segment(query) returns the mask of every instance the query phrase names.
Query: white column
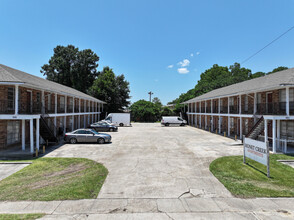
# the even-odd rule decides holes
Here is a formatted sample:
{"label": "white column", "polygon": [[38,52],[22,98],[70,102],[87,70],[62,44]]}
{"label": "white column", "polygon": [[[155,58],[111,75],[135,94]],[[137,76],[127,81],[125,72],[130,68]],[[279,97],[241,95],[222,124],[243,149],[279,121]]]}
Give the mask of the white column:
{"label": "white column", "polygon": [[24,152],[25,148],[25,120],[22,120],[22,149]]}
{"label": "white column", "polygon": [[33,153],[34,153],[34,141],[33,126],[33,119],[30,119],[30,152]]}
{"label": "white column", "polygon": [[14,100],[15,104],[15,115],[19,114],[18,113],[19,105],[18,107],[19,101],[18,103],[19,95],[19,86],[17,85],[15,85],[15,102]]}
{"label": "white column", "polygon": [[230,136],[230,120],[231,120],[229,116],[228,119],[228,134],[226,135]]}
{"label": "white column", "polygon": [[[57,93],[55,93],[55,115],[57,112]],[[55,120],[56,120],[56,119],[55,118]],[[56,123],[55,124],[56,126]]]}
{"label": "white column", "polygon": [[207,101],[205,101],[205,113],[207,113]]}
{"label": "white column", "polygon": [[[201,102],[199,102],[199,112],[202,113],[201,104]],[[201,121],[201,120],[200,119],[200,121]]]}
{"label": "white column", "polygon": [[273,147],[273,153],[276,153],[276,132],[277,134],[276,129],[276,121],[277,120],[273,119],[272,128],[272,133]]}
{"label": "white column", "polygon": [[55,116],[54,118],[54,133],[55,137],[57,134],[56,133],[56,128],[55,130],[57,122],[57,120]]}
{"label": "white column", "polygon": [[41,97],[42,95],[41,100],[42,98],[41,103],[42,101],[41,111],[44,115],[45,111],[45,93],[43,89],[41,92]]}
{"label": "white column", "polygon": [[286,113],[288,117],[290,115],[290,111],[289,96],[289,87],[286,87]]}
{"label": "white column", "polygon": [[220,102],[221,104],[220,99],[219,97],[218,108],[218,114],[220,114]]}
{"label": "white column", "polygon": [[230,106],[229,101],[230,97],[228,97],[227,106],[227,112],[229,115],[230,112],[230,108],[229,110]]}
{"label": "white column", "polygon": [[40,121],[39,120],[41,119],[37,118],[36,121],[36,147],[39,151],[39,147],[40,143],[39,144],[40,140]]}
{"label": "white column", "polygon": [[219,117],[218,123],[219,125],[219,132],[217,133],[221,133],[221,124],[220,115]]}
{"label": "white column", "polygon": [[211,131],[213,131],[214,127],[214,118],[215,117],[211,116]]}
{"label": "white column", "polygon": [[241,141],[243,137],[242,126],[242,117],[240,117],[240,137]]}
{"label": "white column", "polygon": [[63,132],[65,135],[66,131],[66,116],[64,116],[63,121]]}
{"label": "white column", "polygon": [[239,95],[239,114],[242,114],[241,107],[242,109],[241,100],[241,95]]}
{"label": "white column", "polygon": [[197,113],[197,105],[196,101],[194,105],[195,109],[195,113]]}
{"label": "white column", "polygon": [[74,114],[72,117],[72,132],[74,129],[74,125],[75,123],[74,118]]}
{"label": "white column", "polygon": [[75,110],[75,97],[73,97],[73,111],[72,111],[74,114]]}
{"label": "white column", "polygon": [[264,134],[265,142],[269,141],[268,140],[268,132],[267,119],[264,119]]}
{"label": "white column", "polygon": [[65,96],[65,103],[64,101],[65,105],[65,109],[64,107],[65,110],[65,113],[68,113],[67,106],[67,96]]}
{"label": "white column", "polygon": [[[257,94],[255,91],[254,96],[254,109],[253,114],[255,115],[257,112]],[[257,119],[258,118],[254,117],[254,123],[256,123]]]}

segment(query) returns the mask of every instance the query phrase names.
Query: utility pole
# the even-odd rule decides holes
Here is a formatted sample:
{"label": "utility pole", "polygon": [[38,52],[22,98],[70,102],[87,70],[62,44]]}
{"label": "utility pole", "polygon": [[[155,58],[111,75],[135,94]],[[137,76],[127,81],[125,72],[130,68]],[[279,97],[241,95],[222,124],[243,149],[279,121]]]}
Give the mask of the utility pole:
{"label": "utility pole", "polygon": [[148,94],[149,94],[150,98],[150,103],[151,101],[151,97],[154,93],[150,91]]}

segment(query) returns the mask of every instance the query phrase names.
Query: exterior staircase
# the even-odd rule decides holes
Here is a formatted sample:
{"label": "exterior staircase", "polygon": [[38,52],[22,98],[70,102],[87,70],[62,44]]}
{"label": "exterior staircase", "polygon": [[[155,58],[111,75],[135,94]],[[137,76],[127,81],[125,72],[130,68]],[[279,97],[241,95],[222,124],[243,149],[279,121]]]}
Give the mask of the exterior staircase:
{"label": "exterior staircase", "polygon": [[262,116],[256,123],[253,127],[248,133],[246,136],[246,138],[248,138],[256,140],[260,134],[261,134],[264,129],[264,119]]}
{"label": "exterior staircase", "polygon": [[[43,116],[40,116],[40,135],[45,141],[57,143],[58,142],[58,138],[54,135],[54,130],[50,128],[48,124]],[[51,124],[55,127],[52,121]]]}

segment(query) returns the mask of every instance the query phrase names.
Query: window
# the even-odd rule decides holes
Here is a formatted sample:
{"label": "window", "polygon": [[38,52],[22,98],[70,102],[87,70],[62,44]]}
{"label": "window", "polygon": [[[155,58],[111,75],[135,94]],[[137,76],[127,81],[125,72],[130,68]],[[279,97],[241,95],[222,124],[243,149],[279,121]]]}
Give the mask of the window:
{"label": "window", "polygon": [[245,103],[244,110],[247,111],[248,111],[248,96],[246,94],[245,99]]}
{"label": "window", "polygon": [[289,101],[292,102],[294,101],[294,89],[289,89]]}
{"label": "window", "polygon": [[18,121],[8,121],[7,126],[7,145],[16,144],[14,143],[19,143],[20,141],[20,122]]}
{"label": "window", "polygon": [[179,121],[184,121],[180,118],[178,118]]}
{"label": "window", "polygon": [[85,134],[85,131],[83,130],[79,130],[74,133],[75,134]]}
{"label": "window", "polygon": [[294,138],[294,121],[281,121],[281,136],[282,140],[284,138],[288,139],[286,138]]}
{"label": "window", "polygon": [[282,102],[286,102],[286,91],[287,90],[283,89],[279,91],[279,101]]}
{"label": "window", "polygon": [[89,131],[85,131],[85,134],[93,134],[93,132]]}
{"label": "window", "polygon": [[8,89],[7,100],[8,101],[7,105],[7,109],[9,110],[13,110],[14,108],[14,99],[15,91],[13,87],[9,87]]}

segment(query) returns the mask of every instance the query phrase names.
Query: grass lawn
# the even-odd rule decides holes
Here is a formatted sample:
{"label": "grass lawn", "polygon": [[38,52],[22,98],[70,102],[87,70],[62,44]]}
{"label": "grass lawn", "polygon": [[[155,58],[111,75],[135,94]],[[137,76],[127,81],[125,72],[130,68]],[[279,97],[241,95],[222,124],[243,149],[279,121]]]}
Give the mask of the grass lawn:
{"label": "grass lawn", "polygon": [[35,219],[43,217],[46,214],[0,214],[0,220],[35,220]]}
{"label": "grass lawn", "polygon": [[278,160],[285,160],[287,159],[294,160],[294,156],[284,155],[270,155],[270,174],[271,178],[267,178],[267,170],[265,166],[247,158],[246,159],[248,165],[243,164],[243,156],[231,156],[219,158],[213,161],[210,165],[210,170],[227,189],[234,195],[240,197],[294,197],[294,169],[277,161]]}
{"label": "grass lawn", "polygon": [[33,163],[3,180],[0,183],[0,200],[7,200],[11,201],[24,200],[37,200],[42,201],[78,199],[96,198],[105,179],[108,173],[107,169],[102,165],[91,160],[79,158],[41,158],[33,161]]}

